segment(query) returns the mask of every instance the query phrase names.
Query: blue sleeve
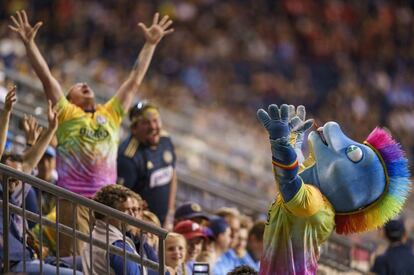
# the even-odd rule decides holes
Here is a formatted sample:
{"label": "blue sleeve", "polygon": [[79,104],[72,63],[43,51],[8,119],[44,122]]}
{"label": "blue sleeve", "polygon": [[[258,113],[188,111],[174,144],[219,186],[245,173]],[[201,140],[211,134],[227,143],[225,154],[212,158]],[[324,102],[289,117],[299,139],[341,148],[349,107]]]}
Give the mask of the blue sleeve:
{"label": "blue sleeve", "polygon": [[276,141],[271,140],[272,156],[275,178],[279,185],[279,189],[285,202],[290,201],[297,193],[301,187],[302,181],[298,176],[298,163],[296,154],[292,146],[284,139],[280,139]]}
{"label": "blue sleeve", "polygon": [[[29,191],[26,196],[25,200],[26,206],[26,210],[28,210],[34,213],[38,214],[40,213],[38,205],[38,201],[36,192],[34,188],[26,185],[26,189],[27,188],[29,187]],[[31,229],[38,223],[28,220],[28,224],[30,230]]]}
{"label": "blue sleeve", "polygon": [[[111,254],[110,257],[110,265],[113,270],[114,270],[115,274],[124,274],[124,261],[123,257],[117,255]],[[140,275],[140,269],[139,264],[134,262],[130,260],[127,260],[126,265],[127,270],[126,273],[128,275]],[[124,248],[124,242],[122,241],[117,241],[113,243],[113,245],[122,249]],[[134,252],[133,248],[126,244],[125,248],[127,252],[133,253]]]}
{"label": "blue sleeve", "polygon": [[149,244],[145,242],[143,245],[143,248],[146,254],[148,259],[154,261],[154,262],[158,262],[158,256],[156,252],[153,248],[148,245]]}

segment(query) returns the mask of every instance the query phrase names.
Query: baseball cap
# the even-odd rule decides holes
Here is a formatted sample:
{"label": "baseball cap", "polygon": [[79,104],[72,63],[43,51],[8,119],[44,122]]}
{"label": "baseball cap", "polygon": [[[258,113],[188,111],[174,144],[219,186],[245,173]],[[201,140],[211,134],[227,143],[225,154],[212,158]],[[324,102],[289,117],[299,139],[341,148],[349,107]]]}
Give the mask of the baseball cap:
{"label": "baseball cap", "polygon": [[215,239],[215,237],[213,231],[208,227],[203,227],[203,231],[205,236],[209,239]]}
{"label": "baseball cap", "polygon": [[178,207],[175,212],[174,219],[177,220],[181,220],[197,218],[203,218],[209,221],[209,217],[203,212],[202,211],[201,206],[197,203],[193,202],[189,202],[184,204],[183,204]]}
{"label": "baseball cap", "polygon": [[133,105],[129,110],[128,115],[131,122],[132,123],[134,122],[136,118],[142,116],[144,112],[145,111],[150,108],[152,108],[158,110],[158,108],[153,104],[145,100],[142,100]]}
{"label": "baseball cap", "polygon": [[224,218],[220,217],[216,216],[218,217],[211,218],[209,224],[208,228],[209,227],[213,233],[214,237],[216,238],[219,234],[224,233],[229,226],[227,222],[226,222]]}
{"label": "baseball cap", "polygon": [[174,230],[174,232],[182,234],[184,236],[186,240],[190,240],[199,237],[207,238],[202,227],[197,223],[190,220],[183,220],[185,221],[181,221],[175,225]]}
{"label": "baseball cap", "polygon": [[405,232],[405,228],[403,220],[399,219],[397,220],[391,220],[385,224],[384,228],[385,234],[390,240],[400,240]]}
{"label": "baseball cap", "polygon": [[48,146],[44,154],[47,156],[54,158],[56,157],[56,151],[52,146]]}

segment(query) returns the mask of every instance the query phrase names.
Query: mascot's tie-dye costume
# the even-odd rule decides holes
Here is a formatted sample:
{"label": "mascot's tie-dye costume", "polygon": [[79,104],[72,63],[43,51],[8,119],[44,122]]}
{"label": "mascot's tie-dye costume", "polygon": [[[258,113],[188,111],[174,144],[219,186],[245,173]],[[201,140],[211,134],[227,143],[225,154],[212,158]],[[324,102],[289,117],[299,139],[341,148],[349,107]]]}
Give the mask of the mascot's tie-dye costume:
{"label": "mascot's tie-dye costume", "polygon": [[305,120],[305,109],[302,105],[296,108],[284,104],[279,108],[275,105],[270,105],[267,113],[262,109],[258,111],[258,118],[270,135],[274,173],[280,192],[269,210],[264,236],[264,251],[261,261],[260,274],[272,275],[281,274],[316,274],[319,255],[319,245],[327,239],[334,230],[340,234],[363,232],[381,226],[400,211],[410,188],[409,172],[406,158],[400,147],[385,130],[377,128],[371,133],[363,144],[356,142],[344,135],[337,123],[329,122],[317,130],[310,133],[308,139],[310,155],[302,164],[298,163],[303,159],[301,148],[304,132],[312,126],[313,120]]}

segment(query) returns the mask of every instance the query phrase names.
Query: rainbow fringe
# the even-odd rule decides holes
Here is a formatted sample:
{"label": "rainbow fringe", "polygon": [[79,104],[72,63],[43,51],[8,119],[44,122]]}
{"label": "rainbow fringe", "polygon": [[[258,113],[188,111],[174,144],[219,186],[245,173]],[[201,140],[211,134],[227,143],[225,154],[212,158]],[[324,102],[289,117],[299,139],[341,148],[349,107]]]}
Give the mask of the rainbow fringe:
{"label": "rainbow fringe", "polygon": [[410,191],[411,187],[410,173],[408,167],[408,161],[403,150],[401,148],[400,144],[395,141],[388,132],[383,129],[376,127],[370,134],[366,140],[367,145],[374,148],[382,162],[388,183],[386,189],[382,195],[377,201],[358,212],[353,214],[335,215],[336,229],[337,234],[347,234],[367,231],[381,226],[394,217],[400,212]]}

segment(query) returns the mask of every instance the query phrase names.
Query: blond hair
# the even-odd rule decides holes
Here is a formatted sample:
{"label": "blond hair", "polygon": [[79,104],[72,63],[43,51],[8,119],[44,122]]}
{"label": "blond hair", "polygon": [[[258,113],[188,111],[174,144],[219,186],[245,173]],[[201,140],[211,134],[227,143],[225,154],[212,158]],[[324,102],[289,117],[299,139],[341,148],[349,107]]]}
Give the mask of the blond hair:
{"label": "blond hair", "polygon": [[158,226],[159,227],[161,227],[161,224],[159,219],[153,212],[146,210],[144,210],[143,213],[143,219],[146,221],[148,221]]}
{"label": "blond hair", "polygon": [[214,213],[217,215],[224,218],[228,217],[232,217],[239,218],[240,216],[240,212],[235,208],[225,207],[223,207],[219,209]]}
{"label": "blond hair", "polygon": [[[186,255],[187,251],[187,243],[185,237],[181,234],[174,232],[169,232],[166,238],[166,242],[169,240],[182,240],[184,244],[184,250],[185,248],[184,255]],[[182,275],[187,275],[186,268],[186,264],[184,259],[180,267],[182,270]]]}

